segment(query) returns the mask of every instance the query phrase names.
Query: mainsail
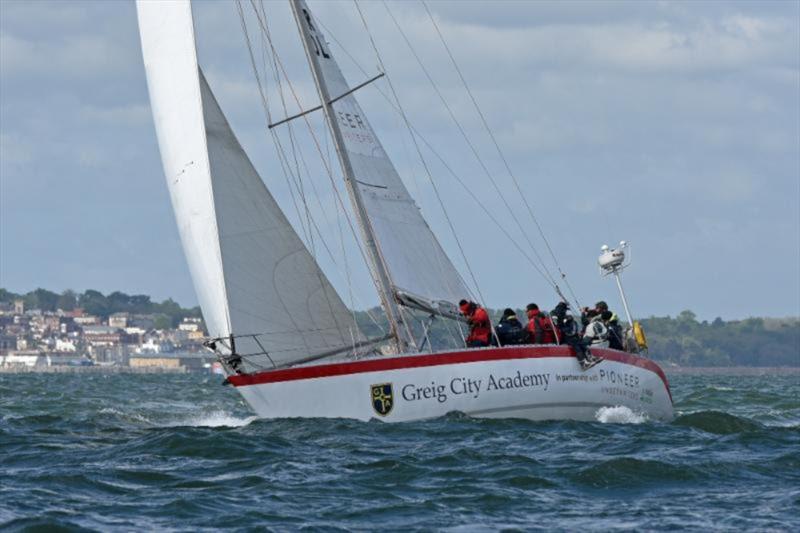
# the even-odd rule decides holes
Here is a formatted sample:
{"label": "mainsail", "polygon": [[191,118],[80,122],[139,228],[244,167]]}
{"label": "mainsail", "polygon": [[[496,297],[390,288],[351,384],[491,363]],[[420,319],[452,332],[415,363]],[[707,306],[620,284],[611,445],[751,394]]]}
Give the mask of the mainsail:
{"label": "mainsail", "polygon": [[140,0],[136,4],[151,103],[163,164],[182,242],[210,336],[226,339],[220,343],[230,348],[232,336],[236,352],[245,356],[245,364],[280,366],[349,348],[362,340],[353,318],[272,197],[234,135],[197,63],[190,1],[150,2]]}
{"label": "mainsail", "polygon": [[318,83],[322,86],[321,91],[331,97],[332,117],[337,123],[343,142],[342,150],[352,169],[355,190],[364,206],[379,249],[378,260],[383,262],[389,275],[395,299],[400,303],[435,312],[454,315],[456,302],[470,294],[463,280],[437,240],[405,186],[353,94],[304,0],[292,0]]}

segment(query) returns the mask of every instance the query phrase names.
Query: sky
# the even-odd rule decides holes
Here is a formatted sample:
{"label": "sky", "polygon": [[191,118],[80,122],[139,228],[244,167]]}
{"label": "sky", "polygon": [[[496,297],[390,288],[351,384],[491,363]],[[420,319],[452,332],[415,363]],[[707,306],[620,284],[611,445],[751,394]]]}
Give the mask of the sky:
{"label": "sky", "polygon": [[[673,315],[690,308],[702,319],[800,315],[800,2],[477,2],[429,1],[429,7],[576,295],[583,305],[604,299],[621,308],[615,282],[598,274],[597,259],[601,245],[630,241],[632,264],[622,277],[634,316]],[[58,2],[2,0],[0,4],[0,286],[18,293],[34,289],[123,291],[197,304],[170,204],[149,105],[134,4],[126,1]],[[454,236],[399,116],[386,102],[386,78],[358,91],[357,96],[401,175],[448,254],[466,278],[468,264],[489,307],[554,306],[557,297],[511,242],[527,246],[521,232],[526,231],[550,270],[556,268],[422,6],[414,2],[360,2],[367,24],[408,118],[481,202],[477,204],[428,150],[422,150],[456,231]],[[235,2],[205,0],[193,4],[199,60],[225,114],[270,190],[300,231],[300,220],[277,161]],[[378,302],[351,236],[338,234],[332,190],[309,141],[302,148],[309,161],[308,180],[319,188],[319,200],[311,209],[323,227],[321,238],[342,248],[348,264],[319,256],[319,262],[347,303],[363,308]],[[324,28],[330,47],[352,86],[377,74],[379,63],[353,2],[308,1]],[[264,2],[280,58],[305,109],[319,103],[287,3]],[[503,204],[388,14],[392,13],[509,203]],[[258,59],[262,50],[249,1],[242,5]],[[272,115],[282,117],[275,85],[267,87]],[[319,116],[311,116],[318,133],[325,138]]]}

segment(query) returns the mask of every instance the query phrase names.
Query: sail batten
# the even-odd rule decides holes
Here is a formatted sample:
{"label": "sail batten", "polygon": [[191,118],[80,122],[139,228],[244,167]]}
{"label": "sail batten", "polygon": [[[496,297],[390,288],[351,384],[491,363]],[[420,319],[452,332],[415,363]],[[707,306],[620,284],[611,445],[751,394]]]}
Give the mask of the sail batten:
{"label": "sail batten", "polygon": [[235,339],[236,353],[253,355],[244,363],[259,366],[283,366],[331,352],[343,351],[363,340],[354,319],[269,192],[235,136],[197,62],[189,0],[173,2],[137,2],[141,38],[150,95],[163,163],[181,239],[210,337]]}
{"label": "sail batten", "polygon": [[[402,298],[402,293],[415,295],[413,307],[423,308],[422,302],[430,303],[424,309],[434,312],[439,309],[447,309],[446,317],[457,302],[471,293],[436,238],[404,184],[346,81],[319,27],[304,0],[291,0],[296,13],[303,12],[297,19],[303,26],[301,31],[315,78],[328,107],[330,119],[336,122],[330,127],[340,132],[341,141],[337,143],[347,175],[352,173],[351,196],[356,196],[355,203],[363,205],[371,235],[377,241],[374,261],[380,266],[385,266],[394,302],[405,305],[412,300]],[[331,100],[325,95],[343,95]]]}

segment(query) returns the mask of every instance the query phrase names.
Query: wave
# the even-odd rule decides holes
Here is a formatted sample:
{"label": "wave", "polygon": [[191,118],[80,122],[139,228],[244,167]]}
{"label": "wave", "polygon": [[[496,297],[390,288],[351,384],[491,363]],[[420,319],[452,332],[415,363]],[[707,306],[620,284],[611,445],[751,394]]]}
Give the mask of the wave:
{"label": "wave", "polygon": [[596,420],[602,423],[623,424],[640,424],[646,422],[649,418],[644,414],[638,413],[625,406],[616,406],[614,407],[603,407],[598,410],[595,415]]}
{"label": "wave", "polygon": [[673,422],[675,425],[694,428],[711,433],[723,435],[729,434],[750,432],[761,430],[764,426],[752,420],[745,418],[718,411],[701,411],[693,413],[680,415]]}
{"label": "wave", "polygon": [[172,416],[163,421],[158,421],[139,412],[127,412],[112,408],[105,408],[98,411],[102,414],[112,415],[124,421],[157,428],[186,427],[208,427],[212,428],[223,427],[237,428],[246,426],[259,418],[255,416],[238,417],[222,410],[199,413],[189,413],[185,415],[176,417]]}
{"label": "wave", "polygon": [[12,532],[21,531],[80,531],[84,528],[73,522],[59,518],[45,517],[23,517],[5,521],[7,522],[0,522],[0,530]]}
{"label": "wave", "polygon": [[234,416],[221,410],[213,412],[190,416],[184,419],[178,420],[168,424],[162,425],[162,427],[208,427],[212,428],[223,427],[229,427],[233,428],[244,427],[250,424],[259,418],[256,416],[251,416],[242,418]]}
{"label": "wave", "polygon": [[138,412],[125,412],[112,407],[113,408],[104,408],[99,411],[99,414],[111,415],[125,422],[133,423],[137,425],[153,426],[154,424],[149,418]]}
{"label": "wave", "polygon": [[618,457],[586,468],[577,473],[574,478],[578,483],[594,487],[629,487],[646,484],[660,484],[666,482],[688,482],[696,479],[699,475],[694,469],[686,465],[675,465],[655,460],[647,460],[630,457]]}

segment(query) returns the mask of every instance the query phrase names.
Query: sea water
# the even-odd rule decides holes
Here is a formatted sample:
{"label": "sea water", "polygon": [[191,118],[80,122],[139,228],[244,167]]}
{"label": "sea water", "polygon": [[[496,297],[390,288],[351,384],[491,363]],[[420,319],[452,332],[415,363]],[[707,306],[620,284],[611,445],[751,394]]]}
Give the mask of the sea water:
{"label": "sea water", "polygon": [[593,423],[474,419],[455,413],[439,419],[394,425],[343,420],[257,420],[233,389],[221,386],[219,376],[200,375],[0,374],[0,530],[119,530],[314,529],[576,530],[581,529],[743,529],[800,530],[800,375],[728,376],[673,376],[672,385],[677,417],[672,423],[655,422],[622,406],[600,409]]}

